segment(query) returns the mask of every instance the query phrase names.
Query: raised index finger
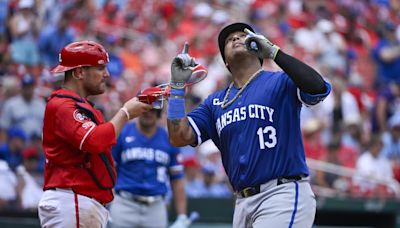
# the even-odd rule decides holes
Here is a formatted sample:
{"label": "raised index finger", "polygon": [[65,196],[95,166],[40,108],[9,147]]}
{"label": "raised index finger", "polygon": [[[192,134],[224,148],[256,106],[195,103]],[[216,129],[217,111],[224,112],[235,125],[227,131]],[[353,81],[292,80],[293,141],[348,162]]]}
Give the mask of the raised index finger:
{"label": "raised index finger", "polygon": [[255,33],[254,33],[247,28],[245,28],[244,31],[246,33],[250,36],[255,36]]}
{"label": "raised index finger", "polygon": [[189,46],[188,42],[185,42],[184,47],[182,51],[182,54],[188,54]]}

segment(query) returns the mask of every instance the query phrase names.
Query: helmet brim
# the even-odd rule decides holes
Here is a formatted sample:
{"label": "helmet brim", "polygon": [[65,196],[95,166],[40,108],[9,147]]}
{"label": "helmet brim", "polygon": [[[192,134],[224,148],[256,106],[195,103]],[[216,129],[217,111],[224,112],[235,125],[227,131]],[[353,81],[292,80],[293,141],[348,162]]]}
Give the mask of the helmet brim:
{"label": "helmet brim", "polygon": [[71,66],[67,67],[67,66],[58,65],[49,71],[52,73],[59,73],[67,71],[75,68],[79,66]]}

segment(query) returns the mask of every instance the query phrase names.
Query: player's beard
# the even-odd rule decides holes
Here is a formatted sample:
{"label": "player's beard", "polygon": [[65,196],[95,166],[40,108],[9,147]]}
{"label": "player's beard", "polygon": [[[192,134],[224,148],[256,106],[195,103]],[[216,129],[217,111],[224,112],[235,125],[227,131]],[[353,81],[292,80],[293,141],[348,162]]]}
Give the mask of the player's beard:
{"label": "player's beard", "polygon": [[85,85],[85,89],[88,93],[88,94],[92,95],[96,95],[103,94],[105,92],[106,88],[106,82],[107,81],[103,80],[98,83],[93,85],[94,84]]}

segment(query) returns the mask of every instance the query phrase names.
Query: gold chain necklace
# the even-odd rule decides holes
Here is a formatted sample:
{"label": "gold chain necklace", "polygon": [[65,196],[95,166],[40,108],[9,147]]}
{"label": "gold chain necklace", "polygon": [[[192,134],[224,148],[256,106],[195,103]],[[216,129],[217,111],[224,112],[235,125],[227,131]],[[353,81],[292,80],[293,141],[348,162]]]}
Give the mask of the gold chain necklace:
{"label": "gold chain necklace", "polygon": [[232,88],[234,83],[232,82],[231,82],[223,100],[222,105],[221,103],[221,108],[224,109],[230,105],[237,99],[247,86],[262,70],[263,69],[260,69],[252,75],[247,81],[244,85],[233,98],[233,99],[228,102],[228,99],[231,89]]}

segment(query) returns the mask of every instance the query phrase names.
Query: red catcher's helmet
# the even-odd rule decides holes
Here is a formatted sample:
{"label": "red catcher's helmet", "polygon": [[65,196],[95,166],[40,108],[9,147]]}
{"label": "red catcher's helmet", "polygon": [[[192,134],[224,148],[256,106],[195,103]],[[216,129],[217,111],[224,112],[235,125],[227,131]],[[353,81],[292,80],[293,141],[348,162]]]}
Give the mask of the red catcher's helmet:
{"label": "red catcher's helmet", "polygon": [[79,41],[75,42],[69,44],[62,49],[59,55],[59,65],[51,70],[52,73],[58,73],[67,71],[78,67],[87,66],[95,66],[109,63],[109,57],[106,51],[103,46],[93,41]]}

